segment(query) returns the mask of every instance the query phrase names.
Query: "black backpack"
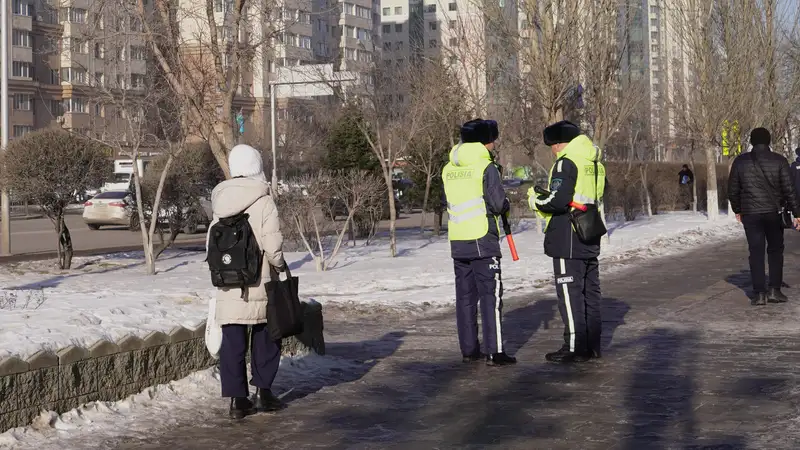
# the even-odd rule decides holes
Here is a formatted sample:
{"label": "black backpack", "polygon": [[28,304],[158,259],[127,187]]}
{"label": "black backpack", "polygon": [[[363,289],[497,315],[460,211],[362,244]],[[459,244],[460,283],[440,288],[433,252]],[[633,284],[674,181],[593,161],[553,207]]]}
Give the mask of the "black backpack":
{"label": "black backpack", "polygon": [[242,297],[244,297],[244,288],[258,284],[260,280],[263,260],[263,253],[260,249],[252,229],[248,221],[249,214],[243,213],[234,216],[220,219],[210,230],[209,235],[208,251],[206,260],[209,266],[213,286],[221,288],[242,288]]}

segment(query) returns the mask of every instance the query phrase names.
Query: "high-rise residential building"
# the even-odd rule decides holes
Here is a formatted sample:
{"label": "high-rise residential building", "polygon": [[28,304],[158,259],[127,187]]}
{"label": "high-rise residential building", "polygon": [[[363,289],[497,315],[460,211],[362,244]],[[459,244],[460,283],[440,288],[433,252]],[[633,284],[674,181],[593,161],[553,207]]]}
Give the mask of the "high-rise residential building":
{"label": "high-rise residential building", "polygon": [[[9,35],[9,73],[11,139],[38,128],[56,126],[96,135],[113,132],[124,133],[123,127],[115,127],[115,121],[127,120],[123,113],[99,102],[97,90],[111,91],[124,88],[127,93],[144,87],[150,55],[136,33],[143,26],[132,17],[126,20],[121,12],[106,7],[106,14],[97,15],[92,0],[10,0],[10,27],[2,27]],[[380,12],[378,0],[355,0],[337,3],[331,0],[284,0],[276,6],[274,1],[255,0],[247,2],[249,24],[243,26],[239,42],[259,43],[251,64],[242,72],[233,109],[246,117],[245,136],[248,140],[262,139],[269,130],[269,82],[274,79],[277,68],[322,63],[334,63],[337,70],[366,70],[380,48]],[[205,15],[205,0],[181,0],[176,2],[184,52],[189,54],[203,47],[208,48],[207,22],[196,19]],[[231,18],[233,0],[214,0],[214,10],[219,41],[229,43],[234,41],[227,23]],[[278,99],[278,118],[288,116],[289,99]],[[200,11],[200,16],[187,13],[194,10]],[[113,37],[122,34],[124,39]]]}
{"label": "high-rise residential building", "polygon": [[504,20],[511,25],[495,28],[487,20],[486,8],[471,0],[383,0],[381,4],[381,34],[384,64],[400,67],[414,67],[424,60],[438,60],[449,66],[459,78],[468,94],[465,100],[477,115],[490,113],[492,105],[503,100],[497,94],[504,85],[504,77],[516,77],[517,67],[516,52],[509,50],[517,45],[505,46],[503,37],[515,33],[518,13],[516,0],[501,0],[491,11],[492,20]]}

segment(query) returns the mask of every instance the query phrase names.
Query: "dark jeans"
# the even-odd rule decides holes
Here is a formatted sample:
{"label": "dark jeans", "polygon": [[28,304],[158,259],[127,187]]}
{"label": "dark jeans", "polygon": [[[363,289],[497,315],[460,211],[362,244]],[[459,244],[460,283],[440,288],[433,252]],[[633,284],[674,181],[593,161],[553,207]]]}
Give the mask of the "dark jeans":
{"label": "dark jeans", "polygon": [[269,336],[266,324],[249,325],[230,324],[221,326],[223,337],[220,352],[220,375],[223,397],[248,397],[249,393],[246,370],[246,355],[248,344],[248,331],[250,331],[251,380],[250,384],[263,389],[270,389],[278,371],[281,354],[280,342],[273,341]]}
{"label": "dark jeans", "polygon": [[775,213],[742,215],[741,219],[744,226],[749,248],[749,263],[754,293],[766,292],[765,265],[765,246],[769,262],[769,287],[778,289],[782,287],[783,275],[784,231],[782,227],[779,214]]}

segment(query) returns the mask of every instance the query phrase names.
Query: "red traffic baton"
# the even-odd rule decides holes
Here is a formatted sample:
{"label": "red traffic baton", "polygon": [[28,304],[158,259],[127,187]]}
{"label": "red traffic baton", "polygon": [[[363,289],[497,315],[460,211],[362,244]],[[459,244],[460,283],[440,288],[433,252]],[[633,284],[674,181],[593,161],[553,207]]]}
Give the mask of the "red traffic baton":
{"label": "red traffic baton", "polygon": [[506,238],[512,257],[512,261],[518,261],[519,257],[516,248],[511,231],[510,225],[508,221],[507,214],[501,216],[504,231]]}

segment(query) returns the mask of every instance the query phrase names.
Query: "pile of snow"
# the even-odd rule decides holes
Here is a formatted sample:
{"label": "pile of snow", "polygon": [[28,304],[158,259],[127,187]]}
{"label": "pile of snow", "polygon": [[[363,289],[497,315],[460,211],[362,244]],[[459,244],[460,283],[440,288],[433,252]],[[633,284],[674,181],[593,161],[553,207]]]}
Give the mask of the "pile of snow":
{"label": "pile of snow", "polygon": [[[0,448],[54,450],[69,448],[104,448],[103,440],[123,435],[130,438],[145,438],[180,423],[188,417],[195,423],[211,423],[226,417],[228,404],[220,396],[219,375],[217,369],[206,369],[192,374],[184,379],[149,388],[140,393],[116,402],[91,402],[60,415],[52,411],[41,413],[30,426],[12,429],[0,434]],[[273,389],[276,393],[299,386],[317,389],[340,382],[346,374],[361,375],[367,367],[338,358],[313,355],[300,357],[283,357]],[[204,404],[207,408],[197,408],[198,404]],[[217,409],[208,409],[207,405],[214,405]],[[280,398],[293,392],[287,390]]]}
{"label": "pile of snow", "polygon": [[[152,331],[168,331],[177,325],[194,328],[206,317],[208,300],[214,294],[203,252],[170,252],[157,263],[158,276],[145,276],[139,253],[76,259],[75,269],[63,273],[46,268],[40,263],[24,263],[6,266],[0,276],[0,358],[14,354],[26,357],[42,349],[56,350],[70,344],[88,346],[102,338],[116,341],[128,333],[143,336]],[[304,253],[291,253],[286,255],[293,273],[300,276],[301,295],[325,303],[358,303],[400,308],[423,305],[434,307],[451,306],[454,301],[453,277],[449,246],[446,237],[428,239],[409,233],[398,238],[398,258],[389,258],[388,242],[382,241],[343,249],[334,268],[324,273],[315,273],[315,263]],[[662,215],[611,226],[610,244],[604,247],[602,260],[620,262],[613,269],[621,268],[627,259],[639,259],[681,252],[741,233],[741,226],[726,220],[711,224],[703,215],[688,212]],[[513,262],[508,254],[503,258],[503,279],[506,293],[525,293],[549,283],[553,263],[542,252],[542,236],[534,231],[532,223],[524,222],[515,238],[521,260]],[[506,244],[502,243],[503,252],[508,252]]]}

